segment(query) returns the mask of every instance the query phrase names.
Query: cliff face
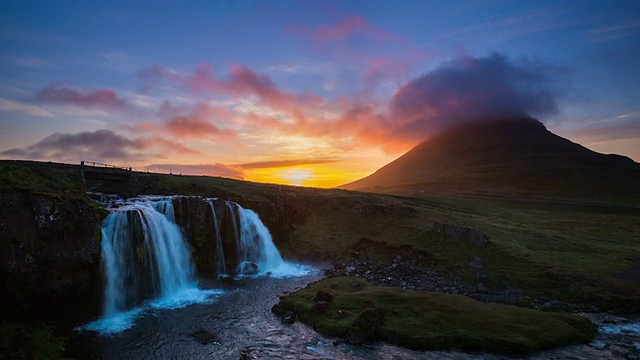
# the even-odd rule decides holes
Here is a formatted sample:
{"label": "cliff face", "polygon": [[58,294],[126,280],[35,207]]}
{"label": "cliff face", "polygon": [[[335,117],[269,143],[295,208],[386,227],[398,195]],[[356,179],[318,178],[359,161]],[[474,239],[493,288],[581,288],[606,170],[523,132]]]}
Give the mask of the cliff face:
{"label": "cliff face", "polygon": [[94,207],[81,200],[64,200],[50,196],[18,191],[5,191],[0,193],[0,283],[4,294],[0,299],[1,316],[6,319],[17,318],[42,320],[46,319],[70,321],[80,320],[99,315],[101,306],[102,292],[102,277],[100,269],[100,216]]}

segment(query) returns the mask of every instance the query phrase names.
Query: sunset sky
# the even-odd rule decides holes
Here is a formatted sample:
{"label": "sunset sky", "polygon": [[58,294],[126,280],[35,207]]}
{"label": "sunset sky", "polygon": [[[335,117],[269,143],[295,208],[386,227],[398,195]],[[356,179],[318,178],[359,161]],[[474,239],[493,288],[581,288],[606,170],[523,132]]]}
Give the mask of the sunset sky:
{"label": "sunset sky", "polygon": [[0,7],[0,158],[67,162],[96,161],[144,170],[191,174],[218,175],[256,181],[311,186],[332,187],[364,177],[448,126],[479,116],[487,117],[526,113],[540,119],[552,131],[599,152],[624,154],[640,162],[640,1],[356,1],[200,1],[170,2],[3,1]]}

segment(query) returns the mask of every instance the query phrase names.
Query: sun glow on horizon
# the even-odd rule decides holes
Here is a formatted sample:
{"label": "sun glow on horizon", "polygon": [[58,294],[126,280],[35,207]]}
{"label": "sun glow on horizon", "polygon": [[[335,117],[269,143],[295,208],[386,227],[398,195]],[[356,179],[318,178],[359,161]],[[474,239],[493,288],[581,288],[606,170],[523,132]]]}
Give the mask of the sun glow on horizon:
{"label": "sun glow on horizon", "polygon": [[250,170],[245,173],[245,180],[259,182],[308,187],[329,188],[334,188],[339,186],[356,180],[370,174],[371,170],[365,170],[356,172],[339,167],[322,164],[309,165],[274,168],[265,168]]}

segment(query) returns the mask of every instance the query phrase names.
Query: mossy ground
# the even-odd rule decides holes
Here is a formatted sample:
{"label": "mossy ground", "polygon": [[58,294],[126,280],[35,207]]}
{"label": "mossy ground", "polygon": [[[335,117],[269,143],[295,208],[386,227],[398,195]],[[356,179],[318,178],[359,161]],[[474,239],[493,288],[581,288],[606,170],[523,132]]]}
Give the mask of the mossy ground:
{"label": "mossy ground", "polygon": [[39,360],[50,359],[57,359],[61,358],[65,349],[65,339],[56,335],[52,326],[45,324],[30,324],[15,322],[9,323],[0,323],[0,359],[35,359]]}
{"label": "mossy ground", "polygon": [[[418,350],[457,349],[469,351],[494,352],[520,355],[534,352],[561,345],[586,343],[595,335],[597,328],[589,319],[564,313],[553,313],[499,304],[482,303],[462,296],[420,291],[404,290],[400,288],[371,286],[362,279],[346,277],[331,277],[312,284],[295,292],[283,296],[281,303],[283,309],[294,309],[300,320],[328,336],[344,336],[353,328],[356,317],[366,308],[381,308],[386,319],[379,329],[379,340]],[[318,290],[328,290],[335,294],[328,310],[324,312],[314,311],[315,297]],[[338,314],[338,310],[343,310],[343,315]]]}

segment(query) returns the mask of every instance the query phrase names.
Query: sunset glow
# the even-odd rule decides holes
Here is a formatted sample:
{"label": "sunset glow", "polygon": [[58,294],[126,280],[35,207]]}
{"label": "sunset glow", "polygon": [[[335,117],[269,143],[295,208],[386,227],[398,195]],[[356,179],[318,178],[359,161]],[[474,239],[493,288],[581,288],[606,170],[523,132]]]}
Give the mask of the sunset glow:
{"label": "sunset glow", "polygon": [[335,187],[368,175],[430,136],[473,115],[498,116],[523,112],[541,119],[550,130],[598,151],[620,153],[640,161],[639,62],[640,6],[632,2],[614,2],[605,10],[593,3],[501,2],[462,2],[447,7],[426,2],[247,2],[177,4],[156,9],[137,3],[123,8],[115,4],[87,4],[68,6],[17,1],[4,4],[0,20],[0,158],[66,162],[95,161],[152,171],[240,178],[253,181],[316,187]]}

